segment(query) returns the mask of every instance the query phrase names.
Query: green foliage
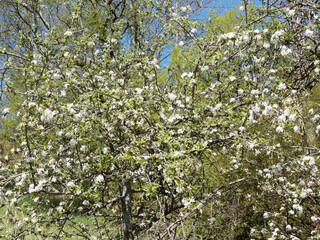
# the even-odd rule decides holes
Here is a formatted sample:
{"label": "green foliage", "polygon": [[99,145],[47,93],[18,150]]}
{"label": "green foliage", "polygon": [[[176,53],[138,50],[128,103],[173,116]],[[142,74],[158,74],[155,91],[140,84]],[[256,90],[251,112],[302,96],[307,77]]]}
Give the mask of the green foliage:
{"label": "green foliage", "polygon": [[[76,237],[110,239],[156,238],[233,239],[317,239],[319,232],[319,193],[319,151],[316,141],[320,130],[317,98],[319,70],[317,47],[319,22],[316,7],[308,3],[301,8],[286,1],[279,5],[257,7],[248,3],[241,13],[236,8],[221,16],[212,11],[206,20],[195,21],[190,18],[195,5],[177,1],[159,1],[138,0],[134,1],[6,1],[7,11],[2,10],[3,27],[11,31],[2,41],[2,60],[5,67],[6,88],[2,122],[5,151],[10,151],[11,156],[3,156],[0,171],[0,197],[7,214],[0,224],[7,227],[5,234],[13,239],[24,238],[29,234],[40,238],[68,239]],[[12,142],[6,138],[10,133],[14,137]],[[94,221],[97,227],[88,229]],[[89,224],[80,223],[84,217]]]}

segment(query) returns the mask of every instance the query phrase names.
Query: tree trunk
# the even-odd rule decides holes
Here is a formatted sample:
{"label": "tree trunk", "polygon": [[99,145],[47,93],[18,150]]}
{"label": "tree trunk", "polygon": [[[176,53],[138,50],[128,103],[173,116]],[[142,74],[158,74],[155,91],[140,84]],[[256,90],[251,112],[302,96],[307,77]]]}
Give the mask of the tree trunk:
{"label": "tree trunk", "polygon": [[122,209],[122,221],[123,235],[123,239],[126,240],[133,240],[134,238],[132,234],[132,222],[131,203],[132,192],[131,187],[131,181],[127,179],[124,179],[122,183],[122,197],[121,201]]}

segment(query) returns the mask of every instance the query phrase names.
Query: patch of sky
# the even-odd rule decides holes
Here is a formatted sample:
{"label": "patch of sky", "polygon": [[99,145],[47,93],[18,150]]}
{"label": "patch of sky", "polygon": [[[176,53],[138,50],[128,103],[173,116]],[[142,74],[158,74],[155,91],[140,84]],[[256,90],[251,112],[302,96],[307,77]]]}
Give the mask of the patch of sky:
{"label": "patch of sky", "polygon": [[[211,0],[207,1],[204,1],[203,6],[199,6],[195,5],[191,7],[194,9],[198,9],[197,8],[200,10],[194,11],[194,13],[189,17],[193,20],[197,21],[206,21],[206,20],[210,15],[213,11],[217,14],[221,14],[222,15],[231,10],[237,8],[244,5],[244,1],[242,0]],[[173,49],[175,47],[169,44],[164,49],[161,55],[163,57],[160,59],[158,59],[161,67],[164,67],[168,65],[170,61],[170,53]],[[261,6],[261,1],[259,0],[248,0],[246,4],[253,3],[257,6]],[[180,42],[179,40],[176,42]]]}

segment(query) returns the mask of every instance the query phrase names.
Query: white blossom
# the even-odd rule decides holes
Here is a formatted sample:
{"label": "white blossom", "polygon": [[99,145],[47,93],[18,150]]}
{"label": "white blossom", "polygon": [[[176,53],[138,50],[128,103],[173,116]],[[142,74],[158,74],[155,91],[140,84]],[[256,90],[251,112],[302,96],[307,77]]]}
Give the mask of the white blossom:
{"label": "white blossom", "polygon": [[121,85],[125,84],[124,83],[124,79],[118,79],[118,83]]}
{"label": "white blossom", "polygon": [[182,151],[175,151],[174,153],[173,151],[172,157],[178,157],[183,156],[184,152]]}
{"label": "white blossom", "polygon": [[289,10],[287,14],[289,15],[287,16],[291,16],[291,17],[295,15],[295,11],[296,10],[293,9]]}
{"label": "white blossom", "polygon": [[58,212],[62,212],[63,211],[63,207],[61,206],[59,206],[56,208]]}
{"label": "white blossom", "polygon": [[202,66],[200,67],[201,71],[206,71],[210,68],[207,66]]}
{"label": "white blossom", "polygon": [[88,45],[88,47],[93,48],[95,45],[96,44],[92,41],[91,41],[87,43]]}
{"label": "white blossom", "polygon": [[6,114],[10,112],[10,108],[4,108],[2,112],[4,114]]}
{"label": "white blossom", "polygon": [[296,119],[296,115],[294,114],[290,114],[289,117],[290,122],[291,121],[295,121]]}
{"label": "white blossom", "polygon": [[195,202],[194,198],[193,197],[191,198],[187,199],[189,198],[183,198],[182,200],[182,204],[183,204],[185,208],[189,208],[193,202]]}
{"label": "white blossom", "polygon": [[54,111],[49,110],[51,109],[46,109],[41,117],[41,121],[45,122],[46,123],[50,122],[54,117],[54,115],[57,113]]}
{"label": "white blossom", "polygon": [[308,161],[310,166],[313,166],[315,164],[315,160],[314,157],[310,156],[304,156],[302,159],[302,160],[307,161]]}
{"label": "white blossom", "polygon": [[236,77],[234,76],[230,76],[229,78],[232,83],[234,80],[236,80]]}
{"label": "white blossom", "polygon": [[177,96],[173,93],[169,93],[168,96],[171,101],[174,101],[175,100]]}
{"label": "white blossom", "polygon": [[224,38],[228,38],[231,39],[235,37],[236,34],[234,32],[230,32],[225,34],[224,34],[220,37]]}
{"label": "white blossom", "polygon": [[95,179],[95,182],[100,183],[104,181],[104,178],[102,174],[98,175]]}
{"label": "white blossom", "polygon": [[291,225],[288,224],[286,227],[287,232],[288,231],[291,231],[292,229]]}
{"label": "white blossom", "polygon": [[75,139],[71,139],[69,143],[71,147],[73,147],[77,145],[78,141]]}
{"label": "white blossom", "polygon": [[302,198],[306,198],[308,193],[307,192],[306,190],[302,190],[300,194],[301,199]]}
{"label": "white blossom", "polygon": [[254,88],[251,92],[251,94],[256,95],[258,95],[259,94],[259,90],[255,89]]}
{"label": "white blossom", "polygon": [[278,85],[278,89],[281,90],[287,89],[286,88],[286,84],[285,83],[281,83]]}
{"label": "white blossom", "polygon": [[180,8],[182,12],[186,12],[188,9],[188,8],[184,6]]}
{"label": "white blossom", "polygon": [[177,192],[180,193],[182,192],[184,188],[182,187],[184,186],[178,186],[176,189]]}
{"label": "white blossom", "polygon": [[320,119],[320,115],[319,114],[315,114],[312,119],[313,122],[318,121],[316,120]]}
{"label": "white blossom", "polygon": [[60,74],[56,73],[55,72],[52,76],[53,81],[54,80],[58,80],[62,78],[62,76]]}
{"label": "white blossom", "polygon": [[143,91],[143,89],[141,88],[135,88],[135,92],[136,91],[138,95],[142,95],[141,94]]}
{"label": "white blossom", "polygon": [[314,33],[312,30],[308,29],[305,31],[305,36],[310,37],[312,37]]}
{"label": "white blossom", "polygon": [[316,222],[320,220],[320,218],[317,216],[315,215],[311,217],[311,220],[314,222]]}
{"label": "white blossom", "polygon": [[194,33],[198,30],[196,28],[192,28],[191,31],[191,33]]}
{"label": "white blossom", "polygon": [[158,64],[158,60],[154,58],[151,62],[151,63],[153,66],[154,67],[158,69],[160,66]]}
{"label": "white blossom", "polygon": [[82,110],[79,112],[80,113],[74,115],[74,119],[77,121],[82,120],[86,115],[86,111]]}
{"label": "white blossom", "polygon": [[80,151],[85,152],[86,150],[86,146],[84,145],[82,145],[80,149]]}
{"label": "white blossom", "polygon": [[244,132],[246,129],[245,127],[241,126],[239,129],[240,132]]}
{"label": "white blossom", "polygon": [[66,36],[71,36],[73,34],[72,31],[67,31],[63,34]]}
{"label": "white blossom", "polygon": [[281,29],[281,30],[275,32],[271,37],[271,42],[275,44],[278,42],[280,36],[282,36],[285,32],[285,31]]}
{"label": "white blossom", "polygon": [[67,183],[67,186],[70,187],[75,187],[75,183],[72,181],[71,181]]}
{"label": "white blossom", "polygon": [[284,129],[280,126],[279,126],[276,128],[276,132],[280,133],[284,132]]}
{"label": "white blossom", "polygon": [[286,56],[290,54],[291,52],[292,54],[292,50],[291,49],[286,47],[287,46],[282,46],[281,49],[281,54],[282,56]]}
{"label": "white blossom", "polygon": [[264,48],[269,49],[270,47],[270,43],[268,42],[264,42],[263,45]]}
{"label": "white blossom", "polygon": [[301,215],[303,211],[303,207],[301,205],[297,204],[293,204],[292,207],[292,208],[297,210],[298,215]]}

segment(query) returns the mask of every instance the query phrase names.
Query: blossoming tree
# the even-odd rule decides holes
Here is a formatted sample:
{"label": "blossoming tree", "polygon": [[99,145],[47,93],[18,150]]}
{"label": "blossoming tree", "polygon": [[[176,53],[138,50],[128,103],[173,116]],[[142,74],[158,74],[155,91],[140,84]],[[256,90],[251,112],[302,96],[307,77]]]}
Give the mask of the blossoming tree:
{"label": "blossoming tree", "polygon": [[[67,239],[76,236],[85,239],[132,239],[142,237],[153,239],[175,238],[266,239],[319,239],[319,151],[317,141],[319,116],[317,102],[309,99],[315,92],[319,75],[318,31],[319,23],[317,1],[268,1],[258,8],[246,3],[241,9],[236,25],[228,33],[214,26],[211,17],[208,22],[196,21],[189,17],[197,7],[197,2],[136,0],[132,1],[5,1],[12,14],[7,16],[20,21],[19,41],[15,41],[12,50],[9,46],[1,48],[1,54],[6,57],[4,65],[21,78],[24,88],[16,89],[8,77],[7,89],[22,98],[17,114],[20,120],[17,136],[19,146],[11,151],[20,155],[19,159],[1,168],[1,203],[6,215],[2,220],[3,234],[11,239],[20,239],[31,234],[50,239]],[[81,214],[94,223],[95,227],[76,220]]]}

